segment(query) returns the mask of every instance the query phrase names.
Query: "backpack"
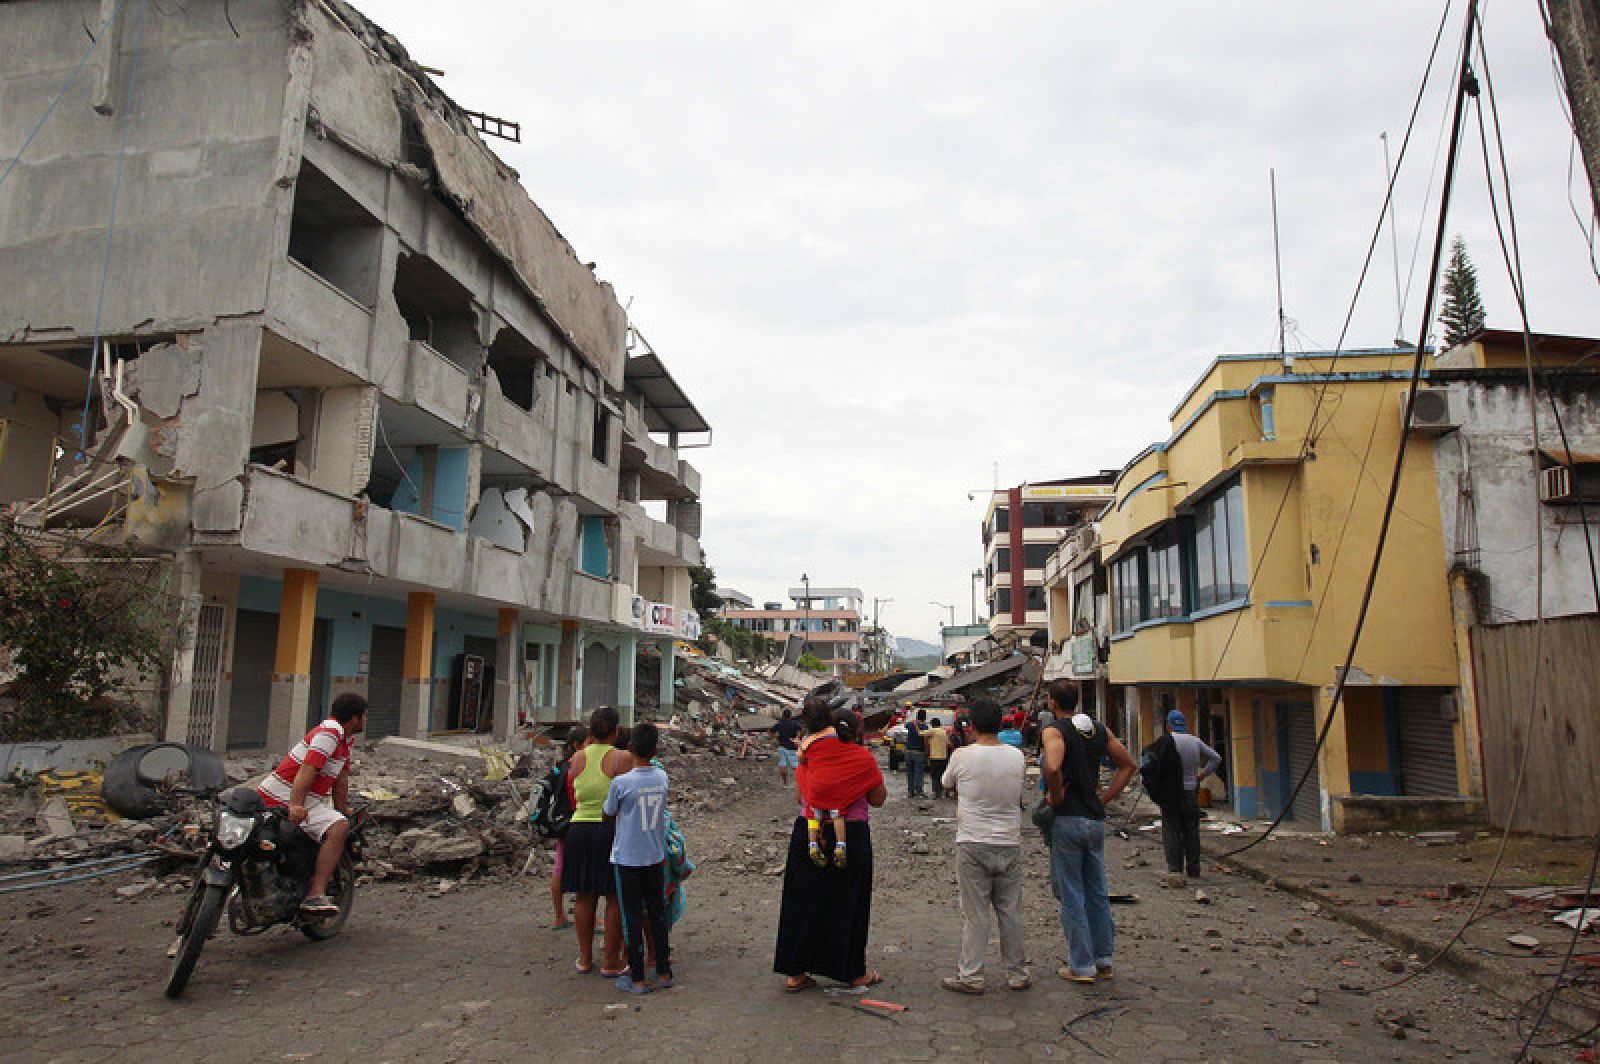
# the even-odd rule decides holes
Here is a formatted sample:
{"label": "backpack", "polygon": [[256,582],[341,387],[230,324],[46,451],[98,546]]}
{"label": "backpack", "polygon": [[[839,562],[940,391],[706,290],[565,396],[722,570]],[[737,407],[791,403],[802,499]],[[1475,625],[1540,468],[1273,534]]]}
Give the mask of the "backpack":
{"label": "backpack", "polygon": [[1182,808],[1184,800],[1184,789],[1182,760],[1172,736],[1166,733],[1141,752],[1140,775],[1147,794],[1158,807],[1164,810]]}
{"label": "backpack", "polygon": [[669,927],[676,923],[686,906],[683,882],[693,874],[695,866],[687,856],[685,839],[669,810],[665,815],[664,858],[666,918]]}
{"label": "backpack", "polygon": [[571,822],[574,810],[566,785],[568,762],[562,762],[552,767],[536,788],[530,800],[530,822],[541,837],[548,839],[558,839],[564,836]]}

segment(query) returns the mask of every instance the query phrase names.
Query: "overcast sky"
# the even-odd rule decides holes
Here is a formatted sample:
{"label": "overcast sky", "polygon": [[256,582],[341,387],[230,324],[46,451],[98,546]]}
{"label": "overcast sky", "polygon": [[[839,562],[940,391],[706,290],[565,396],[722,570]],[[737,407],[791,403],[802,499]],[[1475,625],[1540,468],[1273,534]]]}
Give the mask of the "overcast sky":
{"label": "overcast sky", "polygon": [[[687,455],[704,474],[705,548],[722,584],[775,599],[802,576],[891,599],[882,620],[895,634],[934,640],[945,602],[969,620],[969,574],[981,564],[979,523],[996,464],[1002,486],[1117,467],[1167,433],[1169,410],[1214,355],[1276,346],[1268,168],[1277,168],[1285,300],[1299,350],[1334,346],[1384,194],[1383,130],[1396,154],[1443,3],[1128,2],[527,4],[485,0],[365,0],[362,9],[399,37],[461,105],[522,122],[523,144],[490,141],[577,250],[632,304],[629,313],[715,428],[714,446]],[[1596,282],[1568,194],[1570,135],[1534,3],[1487,3],[1487,49],[1508,149],[1534,329],[1600,336]],[[1403,336],[1416,340],[1435,212],[1449,76],[1465,4],[1457,2],[1397,193],[1401,286],[1412,280]],[[1479,267],[1490,326],[1518,327],[1490,218],[1474,131],[1450,217]],[[1395,277],[1387,232],[1345,346],[1384,346],[1396,336]],[[1580,164],[1571,195],[1588,215]]]}

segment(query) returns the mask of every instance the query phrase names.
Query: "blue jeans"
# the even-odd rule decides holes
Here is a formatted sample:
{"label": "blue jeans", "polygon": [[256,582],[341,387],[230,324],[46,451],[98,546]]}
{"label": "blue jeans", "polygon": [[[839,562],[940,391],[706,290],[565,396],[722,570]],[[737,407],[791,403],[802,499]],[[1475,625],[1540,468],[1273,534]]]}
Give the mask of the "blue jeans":
{"label": "blue jeans", "polygon": [[907,791],[908,797],[919,798],[924,796],[924,774],[927,762],[926,752],[907,750],[905,754],[906,764]]}
{"label": "blue jeans", "polygon": [[1054,821],[1051,850],[1052,876],[1059,890],[1061,923],[1068,945],[1069,967],[1074,975],[1093,976],[1098,968],[1111,966],[1114,949],[1114,926],[1107,893],[1104,860],[1105,822],[1082,817],[1057,816]]}

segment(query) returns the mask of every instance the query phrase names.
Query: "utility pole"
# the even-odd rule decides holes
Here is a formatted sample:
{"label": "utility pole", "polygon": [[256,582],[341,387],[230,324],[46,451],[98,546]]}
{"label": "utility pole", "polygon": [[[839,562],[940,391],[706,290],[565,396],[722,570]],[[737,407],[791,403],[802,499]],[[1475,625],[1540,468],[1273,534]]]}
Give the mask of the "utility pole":
{"label": "utility pole", "polygon": [[809,625],[811,600],[809,589],[809,578],[807,573],[802,573],[802,581],[804,593],[803,604],[802,657],[808,652],[810,629]]}
{"label": "utility pole", "polygon": [[881,604],[895,601],[892,597],[882,598],[874,597],[873,620],[873,633],[876,656],[873,665],[874,671],[888,672],[892,662],[880,623],[880,608]]}
{"label": "utility pole", "polygon": [[1595,210],[1600,213],[1600,0],[1543,0],[1547,32],[1554,43],[1559,57],[1575,130],[1583,155]]}
{"label": "utility pole", "polygon": [[984,579],[984,570],[980,568],[974,570],[969,581],[969,592],[971,612],[971,624],[976,626],[978,622],[978,615],[976,605],[976,584]]}

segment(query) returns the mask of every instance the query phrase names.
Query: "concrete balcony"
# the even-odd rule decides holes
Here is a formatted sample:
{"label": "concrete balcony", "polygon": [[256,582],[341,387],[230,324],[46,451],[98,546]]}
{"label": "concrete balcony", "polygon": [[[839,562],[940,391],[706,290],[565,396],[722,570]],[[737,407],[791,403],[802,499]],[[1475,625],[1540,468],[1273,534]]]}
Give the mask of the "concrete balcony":
{"label": "concrete balcony", "polygon": [[267,315],[273,330],[300,347],[361,378],[367,377],[367,339],[372,326],[372,310],[297,261],[285,257],[274,267]]}
{"label": "concrete balcony", "polygon": [[580,571],[574,571],[570,591],[567,615],[583,620],[609,624],[613,620],[614,604],[614,585],[612,581],[595,577]]}
{"label": "concrete balcony", "polygon": [[701,487],[701,475],[697,469],[686,460],[678,460],[677,478],[685,493],[691,498],[699,498]]}
{"label": "concrete balcony", "polygon": [[437,522],[413,514],[394,512],[393,528],[390,540],[389,571],[392,578],[431,588],[456,589],[462,586],[465,566],[467,536]]}
{"label": "concrete balcony", "polygon": [[469,536],[467,544],[468,557],[467,564],[468,581],[465,590],[478,597],[514,606],[525,606],[527,598],[525,579],[526,556],[477,536]]}
{"label": "concrete balcony", "polygon": [[483,403],[482,436],[485,446],[507,457],[524,469],[546,480],[554,480],[555,433],[548,418],[526,411],[491,390]]}
{"label": "concrete balcony", "polygon": [[407,348],[407,362],[402,400],[412,404],[459,430],[469,437],[476,435],[469,423],[469,413],[472,409],[473,382],[465,370],[425,343],[411,340]]}
{"label": "concrete balcony", "polygon": [[242,523],[239,538],[240,546],[247,550],[306,565],[337,565],[351,555],[358,501],[325,490],[286,474],[259,465],[246,468]]}

